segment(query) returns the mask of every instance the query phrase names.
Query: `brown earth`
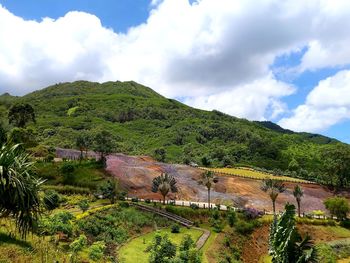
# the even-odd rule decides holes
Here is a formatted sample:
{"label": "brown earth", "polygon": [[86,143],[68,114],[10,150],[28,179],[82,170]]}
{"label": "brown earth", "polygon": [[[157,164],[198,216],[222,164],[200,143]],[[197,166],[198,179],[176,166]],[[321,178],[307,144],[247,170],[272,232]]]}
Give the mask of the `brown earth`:
{"label": "brown earth", "polygon": [[[175,194],[170,195],[170,198],[175,198],[179,200],[200,201],[204,202],[207,201],[207,192],[206,188],[198,183],[203,170],[185,165],[160,163],[147,156],[129,156],[121,154],[114,154],[107,157],[107,172],[116,177],[120,180],[121,186],[125,188],[130,196],[142,198],[161,199],[161,195],[151,192],[151,188],[152,180],[163,172],[169,173],[175,177],[178,183],[179,192]],[[222,176],[218,175],[219,181],[212,190],[211,194],[213,202],[233,205],[239,207],[253,207],[258,209],[271,211],[271,202],[267,194],[260,189],[261,181],[246,178],[230,176]],[[300,184],[304,192],[304,196],[302,200],[302,212],[306,212],[314,210],[325,210],[323,201],[334,194],[326,187],[314,184]],[[282,212],[285,202],[296,203],[292,193],[295,183],[285,182],[287,190],[278,197],[276,206],[277,210]],[[79,158],[79,151],[59,149],[57,151],[58,158],[67,156],[75,158]],[[341,193],[350,199],[350,192]],[[88,154],[94,158],[97,155],[91,152]]]}

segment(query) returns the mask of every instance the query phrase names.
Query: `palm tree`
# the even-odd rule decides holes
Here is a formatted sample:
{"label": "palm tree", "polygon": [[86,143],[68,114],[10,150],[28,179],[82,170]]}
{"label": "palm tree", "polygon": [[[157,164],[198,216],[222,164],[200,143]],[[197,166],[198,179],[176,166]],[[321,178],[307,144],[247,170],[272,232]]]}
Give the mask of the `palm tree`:
{"label": "palm tree", "polygon": [[263,191],[268,193],[272,202],[273,208],[273,213],[275,216],[275,209],[276,211],[275,204],[276,200],[279,194],[285,191],[285,187],[282,181],[277,180],[273,179],[264,179],[261,188]]}
{"label": "palm tree", "polygon": [[25,238],[29,231],[34,230],[41,211],[40,208],[39,187],[44,181],[34,178],[31,172],[33,163],[29,161],[29,156],[20,149],[19,145],[10,146],[8,145],[3,145],[0,149],[0,217],[5,217],[10,216],[15,218],[16,227],[24,238]]}
{"label": "palm tree", "polygon": [[297,202],[298,210],[298,215],[300,218],[300,210],[301,198],[302,198],[304,193],[303,192],[302,188],[298,185],[296,185],[294,189],[293,194]]}
{"label": "palm tree", "polygon": [[201,179],[200,184],[205,185],[208,191],[208,204],[210,210],[210,192],[213,185],[218,182],[218,180],[215,176],[214,178],[214,173],[211,171],[207,171],[203,173]]}
{"label": "palm tree", "polygon": [[163,197],[163,204],[165,204],[165,199],[169,192],[175,193],[179,191],[178,190],[176,184],[177,183],[174,177],[173,176],[166,173],[162,173],[161,175],[153,179],[152,184],[152,192],[160,192]]}

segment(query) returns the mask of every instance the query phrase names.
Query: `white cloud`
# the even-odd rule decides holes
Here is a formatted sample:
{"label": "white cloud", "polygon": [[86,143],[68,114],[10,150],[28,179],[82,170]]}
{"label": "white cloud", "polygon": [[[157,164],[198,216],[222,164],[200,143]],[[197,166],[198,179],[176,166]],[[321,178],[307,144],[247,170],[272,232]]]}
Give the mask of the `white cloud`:
{"label": "white cloud", "polygon": [[149,86],[164,95],[172,97],[185,97],[186,102],[194,106],[209,109],[215,108],[231,114],[252,119],[275,118],[285,111],[286,106],[281,102],[281,98],[290,94],[293,88],[281,82],[276,81],[269,71],[276,56],[308,46],[308,50],[302,60],[301,70],[305,70],[350,63],[350,57],[347,45],[349,41],[347,29],[350,25],[350,12],[348,1],[340,0],[336,2],[323,0],[288,0],[284,1],[272,0],[257,1],[253,0],[240,1],[224,0],[199,0],[191,4],[186,0],[152,0],[151,4],[153,9],[147,21],[123,34],[119,34],[103,27],[96,16],[81,12],[71,12],[56,20],[46,18],[39,22],[23,20],[0,6],[0,93],[7,91],[16,94],[21,94],[53,83],[81,79],[96,81],[119,80],[134,80]]}
{"label": "white cloud", "polygon": [[305,104],[298,106],[293,112],[292,116],[288,118],[283,118],[279,123],[282,127],[298,131],[320,132],[343,120],[350,119],[350,97],[348,96],[350,93],[350,70],[343,70],[331,77],[319,82],[319,84],[311,91],[307,97]]}

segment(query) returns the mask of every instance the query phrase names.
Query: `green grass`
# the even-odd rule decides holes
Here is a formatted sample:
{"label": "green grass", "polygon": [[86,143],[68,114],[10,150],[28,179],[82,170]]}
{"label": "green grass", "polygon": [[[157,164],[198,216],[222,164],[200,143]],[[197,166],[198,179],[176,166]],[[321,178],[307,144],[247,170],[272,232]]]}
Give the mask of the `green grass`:
{"label": "green grass", "polygon": [[260,257],[259,262],[260,263],[271,263],[271,256],[267,255],[264,255]]}
{"label": "green grass", "polygon": [[212,245],[215,241],[219,233],[212,231],[211,228],[209,228],[207,229],[211,231],[211,234],[208,239],[204,245],[201,249],[201,250],[203,254],[202,260],[203,262],[201,263],[211,263],[208,260],[207,256],[206,254]]}
{"label": "green grass", "polygon": [[201,235],[202,235],[202,231],[194,229],[181,228],[180,233],[176,234],[171,233],[170,229],[163,229],[146,234],[138,237],[132,240],[124,246],[120,248],[119,253],[119,259],[126,260],[121,262],[130,263],[136,263],[134,262],[143,263],[147,263],[148,261],[149,253],[145,252],[147,248],[152,242],[153,239],[157,233],[163,235],[167,234],[172,242],[178,245],[180,244],[183,237],[187,234],[189,234],[195,242],[196,242]]}

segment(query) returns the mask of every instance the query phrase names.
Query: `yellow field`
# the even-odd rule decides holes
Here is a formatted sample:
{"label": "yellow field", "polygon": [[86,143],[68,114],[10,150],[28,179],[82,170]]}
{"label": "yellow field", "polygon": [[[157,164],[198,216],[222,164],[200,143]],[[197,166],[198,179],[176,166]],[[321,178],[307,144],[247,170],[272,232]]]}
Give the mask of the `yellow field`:
{"label": "yellow field", "polygon": [[226,175],[232,176],[236,176],[254,179],[260,180],[267,179],[273,179],[277,180],[293,182],[298,183],[311,183],[308,181],[296,178],[284,176],[277,176],[275,175],[254,170],[250,168],[201,168],[203,169]]}

